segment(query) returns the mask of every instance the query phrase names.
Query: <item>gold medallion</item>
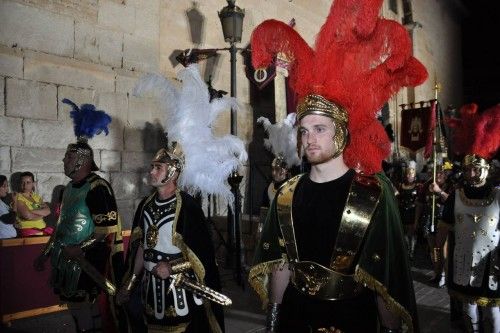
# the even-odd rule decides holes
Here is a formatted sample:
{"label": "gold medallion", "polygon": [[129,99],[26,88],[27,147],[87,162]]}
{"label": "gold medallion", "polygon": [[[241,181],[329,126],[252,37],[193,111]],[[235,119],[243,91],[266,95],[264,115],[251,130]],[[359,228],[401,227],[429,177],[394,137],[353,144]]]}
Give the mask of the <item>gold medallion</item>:
{"label": "gold medallion", "polygon": [[159,232],[157,227],[155,226],[157,225],[150,225],[146,234],[146,241],[148,248],[153,248],[156,246],[158,239]]}

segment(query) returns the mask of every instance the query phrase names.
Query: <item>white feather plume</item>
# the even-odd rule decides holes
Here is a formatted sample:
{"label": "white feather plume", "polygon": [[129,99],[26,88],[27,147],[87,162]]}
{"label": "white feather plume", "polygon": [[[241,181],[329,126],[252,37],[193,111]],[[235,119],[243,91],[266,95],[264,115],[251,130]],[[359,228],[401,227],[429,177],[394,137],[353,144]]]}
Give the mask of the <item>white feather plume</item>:
{"label": "white feather plume", "polygon": [[150,91],[161,101],[161,107],[165,113],[164,126],[170,142],[178,142],[181,146],[184,156],[185,164],[178,181],[178,186],[192,194],[196,193],[218,195],[232,205],[234,198],[227,180],[231,173],[237,170],[247,159],[247,154],[243,141],[234,135],[226,135],[222,137],[214,137],[212,126],[220,112],[233,108],[238,109],[237,99],[226,97],[215,99],[211,102],[207,85],[201,78],[197,65],[193,64],[179,71],[177,77],[183,83],[179,89],[174,82],[156,74],[150,74],[142,78],[136,87],[135,92],[140,95]]}
{"label": "white feather plume", "polygon": [[296,119],[296,113],[290,113],[283,121],[275,124],[272,124],[266,117],[258,117],[257,122],[262,124],[265,130],[268,134],[269,138],[264,140],[264,146],[276,156],[282,156],[285,162],[289,168],[300,164],[300,159],[297,152],[297,130],[294,126]]}

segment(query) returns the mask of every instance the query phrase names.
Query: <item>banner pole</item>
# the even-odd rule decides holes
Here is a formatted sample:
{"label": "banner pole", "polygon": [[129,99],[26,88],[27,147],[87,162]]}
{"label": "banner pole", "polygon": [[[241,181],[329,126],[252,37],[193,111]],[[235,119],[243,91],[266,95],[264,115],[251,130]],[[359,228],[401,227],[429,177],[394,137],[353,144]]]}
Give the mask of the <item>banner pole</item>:
{"label": "banner pole", "polygon": [[[435,81],[434,90],[435,92],[433,101],[431,101],[431,109],[436,120],[435,127],[433,133],[433,183],[436,183],[437,155],[437,133],[440,129],[440,125],[438,121],[437,109],[438,93],[440,88],[439,84],[437,80],[437,76],[435,73]],[[432,198],[432,209],[431,222],[431,226],[434,226],[435,220],[435,211],[436,197],[433,193]]]}

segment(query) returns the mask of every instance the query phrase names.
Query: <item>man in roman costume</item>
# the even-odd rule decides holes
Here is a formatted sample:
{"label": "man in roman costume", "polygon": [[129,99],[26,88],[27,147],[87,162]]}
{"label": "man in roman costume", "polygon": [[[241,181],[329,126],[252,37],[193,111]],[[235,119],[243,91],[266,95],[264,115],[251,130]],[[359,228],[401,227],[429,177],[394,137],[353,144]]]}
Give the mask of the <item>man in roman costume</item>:
{"label": "man in roman costume", "polygon": [[490,161],[500,146],[500,106],[498,105],[479,113],[477,105],[469,104],[462,107],[460,111],[461,118],[449,120],[449,125],[455,128],[453,145],[458,155],[464,155],[462,166],[464,177],[464,183],[451,193],[445,204],[442,222],[439,227],[435,252],[440,251],[449,232],[452,231],[448,241],[448,278],[447,283],[450,296],[462,301],[467,330],[473,332],[500,332],[500,287],[498,282],[500,273],[499,248],[500,230],[499,226],[500,204],[500,191],[488,178]]}
{"label": "man in roman costume", "polygon": [[63,102],[72,106],[71,117],[73,121],[77,142],[68,145],[63,161],[64,165],[64,172],[71,180],[64,190],[61,213],[54,232],[43,252],[35,261],[35,267],[39,270],[43,270],[45,261],[50,257],[52,272],[51,284],[63,302],[67,302],[69,309],[75,320],[78,332],[94,332],[111,329],[112,323],[101,321],[101,314],[111,315],[109,309],[99,309],[97,298],[103,290],[110,296],[115,294],[114,278],[123,268],[123,246],[121,236],[121,223],[119,219],[114,193],[109,183],[94,172],[99,170],[93,159],[93,150],[86,141],[103,131],[108,135],[108,128],[111,118],[103,111],[98,111],[92,104],[83,104],[80,108],[68,99],[63,99]]}
{"label": "man in roman costume", "polygon": [[[141,201],[135,215],[128,257],[129,268],[117,298],[118,303],[125,304],[136,287],[142,286],[143,313],[148,332],[206,332],[216,333],[225,331],[221,304],[228,305],[231,301],[218,292],[221,287],[209,225],[199,204],[189,193],[207,195],[220,195],[231,203],[233,199],[227,179],[241,164],[246,158],[243,142],[234,136],[219,138],[214,137],[211,124],[216,118],[215,114],[229,106],[236,106],[233,98],[218,98],[211,101],[207,87],[201,78],[196,65],[190,65],[179,72],[178,76],[182,83],[180,90],[175,83],[160,76],[151,74],[141,80],[136,89],[137,95],[150,90],[158,96],[166,115],[165,130],[173,144],[169,147],[160,149],[152,160],[148,183],[155,189],[154,193]],[[177,284],[179,276],[190,281],[203,290],[201,295],[183,284]],[[130,330],[135,333],[137,325],[131,321]],[[134,310],[129,308],[129,315]]]}
{"label": "man in roman costume", "polygon": [[251,40],[253,68],[265,68],[278,53],[291,60],[289,81],[299,98],[297,110],[298,132],[298,146],[311,165],[311,172],[289,179],[277,193],[257,247],[254,265],[249,272],[249,281],[267,308],[267,330],[271,332],[383,332],[418,331],[415,300],[397,204],[389,181],[382,173],[382,160],[390,154],[390,141],[375,115],[400,87],[418,85],[426,79],[427,73],[423,65],[411,56],[411,44],[407,31],[398,23],[378,18],[381,0],[335,0],[332,5],[329,16],[318,35],[315,49],[310,48],[298,34],[284,23],[269,19],[255,28]]}

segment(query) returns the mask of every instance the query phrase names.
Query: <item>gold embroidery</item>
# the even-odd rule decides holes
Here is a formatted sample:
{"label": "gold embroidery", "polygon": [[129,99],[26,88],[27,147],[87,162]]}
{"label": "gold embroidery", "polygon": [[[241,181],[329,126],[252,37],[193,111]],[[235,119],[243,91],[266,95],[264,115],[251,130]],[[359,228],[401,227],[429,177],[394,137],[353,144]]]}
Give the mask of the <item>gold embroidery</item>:
{"label": "gold embroidery", "polygon": [[174,307],[173,306],[169,306],[165,311],[165,315],[168,317],[176,317],[177,315],[177,314]]}
{"label": "gold embroidery", "polygon": [[479,306],[484,307],[491,307],[500,306],[500,298],[475,297],[473,296],[466,295],[459,292],[452,290],[447,291],[449,292],[450,296],[453,296],[463,301],[476,304]]}
{"label": "gold embroidery", "polygon": [[148,227],[148,230],[146,234],[146,243],[148,248],[154,248],[156,245],[158,240],[159,232],[159,231],[156,225],[152,225]]}
{"label": "gold embroidery", "polygon": [[363,284],[370,289],[378,293],[384,300],[387,305],[387,308],[393,313],[397,314],[402,320],[403,324],[406,328],[408,333],[413,333],[413,320],[408,310],[399,303],[388,293],[387,288],[383,284],[370,274],[366,271],[357,265],[354,278],[358,283]]}
{"label": "gold embroidery", "polygon": [[100,224],[104,221],[112,221],[117,220],[117,212],[115,211],[110,211],[110,212],[103,214],[99,214],[93,215],[93,219],[96,224]]}

